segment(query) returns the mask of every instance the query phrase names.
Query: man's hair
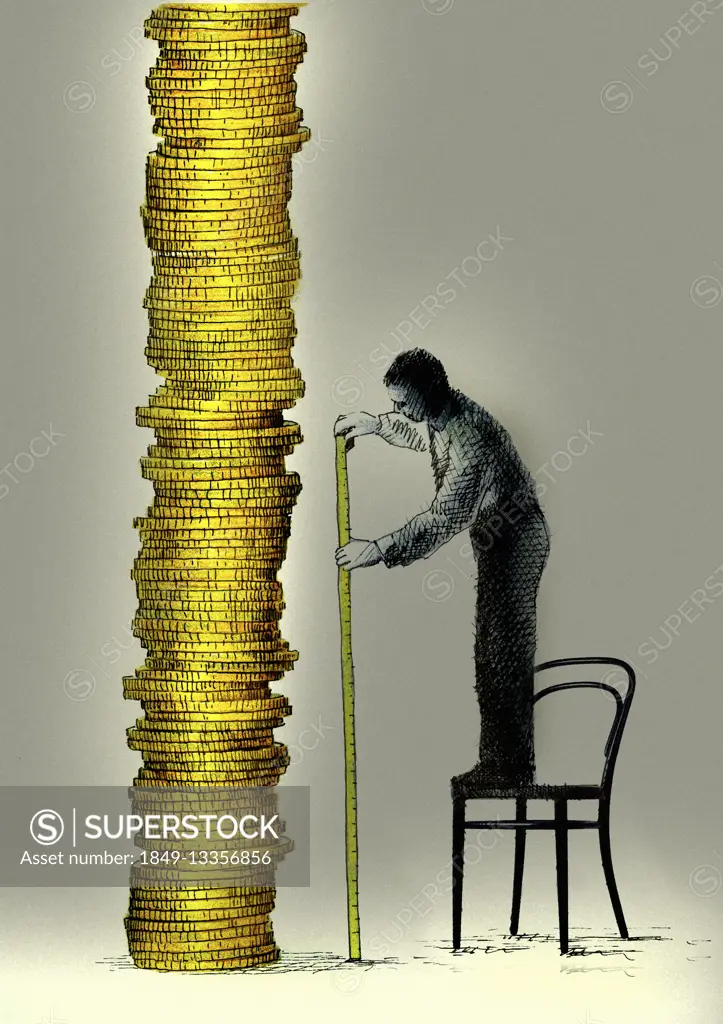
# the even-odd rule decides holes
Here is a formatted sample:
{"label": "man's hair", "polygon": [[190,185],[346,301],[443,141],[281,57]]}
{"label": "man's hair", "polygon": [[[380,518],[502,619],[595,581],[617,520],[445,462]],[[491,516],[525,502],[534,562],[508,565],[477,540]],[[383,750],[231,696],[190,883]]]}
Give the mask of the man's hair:
{"label": "man's hair", "polygon": [[385,386],[408,385],[421,395],[430,415],[436,416],[443,410],[450,396],[450,388],[446,372],[440,360],[424,349],[415,348],[400,353],[393,361],[385,373],[384,382]]}

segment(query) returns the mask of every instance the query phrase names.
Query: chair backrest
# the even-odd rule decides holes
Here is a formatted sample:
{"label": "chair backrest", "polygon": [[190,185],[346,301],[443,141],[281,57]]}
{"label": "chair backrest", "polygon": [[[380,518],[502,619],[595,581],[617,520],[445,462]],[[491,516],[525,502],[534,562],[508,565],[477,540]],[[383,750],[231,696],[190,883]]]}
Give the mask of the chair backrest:
{"label": "chair backrest", "polygon": [[554,693],[567,690],[588,688],[601,690],[610,694],[615,702],[615,715],[604,748],[604,764],[601,782],[603,797],[609,798],[614,770],[625,726],[635,691],[636,684],[635,671],[625,660],[611,657],[581,657],[548,661],[535,666],[535,674],[556,668],[586,665],[610,665],[622,669],[626,676],[626,683],[624,696],[612,685],[603,681],[577,680],[550,685],[536,692],[533,699],[535,704],[544,697]]}

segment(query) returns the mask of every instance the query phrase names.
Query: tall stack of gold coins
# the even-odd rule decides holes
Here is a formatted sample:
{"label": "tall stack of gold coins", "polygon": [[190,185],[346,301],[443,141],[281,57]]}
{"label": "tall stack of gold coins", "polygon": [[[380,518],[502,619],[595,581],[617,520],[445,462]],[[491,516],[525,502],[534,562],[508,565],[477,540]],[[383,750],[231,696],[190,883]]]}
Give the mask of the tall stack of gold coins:
{"label": "tall stack of gold coins", "polygon": [[[297,658],[277,628],[284,605],[277,574],[285,555],[292,507],[301,488],[298,475],[285,469],[285,458],[301,440],[299,427],[282,416],[303,394],[303,383],[290,354],[296,332],[291,302],[299,277],[299,251],[288,217],[293,155],[310,136],[295,102],[294,72],[306,49],[303,35],[289,27],[301,4],[162,4],[146,20],[146,35],[158,41],[161,53],[147,80],[159,147],[148,156],[146,201],[141,211],[155,272],[145,302],[149,316],[148,361],[166,381],[137,413],[138,424],[155,430],[156,440],[142,460],[143,476],[154,483],[154,498],[146,516],[135,521],[143,542],[132,573],[140,603],[133,627],[147,651],[145,664],[124,681],[124,696],[141,701],[145,715],[128,732],[128,746],[141,752],[144,762],[134,783],[139,787],[275,786],[289,762],[286,746],[274,742],[273,731],[291,711],[286,698],[270,690]],[[278,959],[269,915],[274,905],[275,887],[149,887],[141,867],[131,875],[130,911],[125,920],[131,955],[139,967],[186,970],[243,968]]]}

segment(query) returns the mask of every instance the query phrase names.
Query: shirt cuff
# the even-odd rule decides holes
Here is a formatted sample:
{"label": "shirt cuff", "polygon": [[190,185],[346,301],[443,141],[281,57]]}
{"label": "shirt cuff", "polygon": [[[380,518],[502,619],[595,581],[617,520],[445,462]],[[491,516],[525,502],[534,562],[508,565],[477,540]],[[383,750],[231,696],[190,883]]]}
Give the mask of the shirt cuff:
{"label": "shirt cuff", "polygon": [[374,541],[381,554],[381,556],[388,568],[399,564],[396,554],[393,534],[388,534]]}

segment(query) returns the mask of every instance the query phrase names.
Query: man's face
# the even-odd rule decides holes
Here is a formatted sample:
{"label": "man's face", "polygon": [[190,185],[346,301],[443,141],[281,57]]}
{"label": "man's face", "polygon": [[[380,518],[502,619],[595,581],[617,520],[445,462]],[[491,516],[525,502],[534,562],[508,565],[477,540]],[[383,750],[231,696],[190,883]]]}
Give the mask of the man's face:
{"label": "man's face", "polygon": [[413,422],[421,422],[427,418],[427,412],[424,401],[417,391],[408,385],[389,385],[387,389],[393,404],[394,410],[402,414]]}

